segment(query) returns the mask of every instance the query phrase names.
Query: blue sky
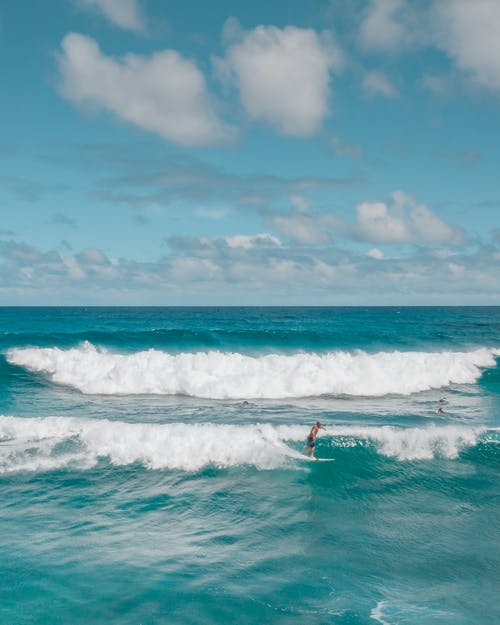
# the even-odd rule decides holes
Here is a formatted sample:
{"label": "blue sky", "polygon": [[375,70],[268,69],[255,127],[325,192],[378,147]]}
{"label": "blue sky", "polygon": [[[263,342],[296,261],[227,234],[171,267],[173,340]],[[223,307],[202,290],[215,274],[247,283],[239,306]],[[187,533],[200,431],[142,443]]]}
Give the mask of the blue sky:
{"label": "blue sky", "polygon": [[224,1],[211,3],[189,0],[29,0],[21,2],[0,2],[1,129],[0,148],[0,304],[263,305],[500,304],[500,3],[496,0],[398,0]]}

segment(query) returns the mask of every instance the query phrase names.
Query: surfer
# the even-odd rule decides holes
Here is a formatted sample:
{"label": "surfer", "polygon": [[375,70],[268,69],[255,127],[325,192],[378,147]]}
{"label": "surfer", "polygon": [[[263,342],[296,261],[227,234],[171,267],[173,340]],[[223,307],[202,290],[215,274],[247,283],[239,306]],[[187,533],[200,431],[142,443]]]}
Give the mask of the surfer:
{"label": "surfer", "polygon": [[326,429],[322,425],[319,419],[313,427],[312,427],[307,439],[307,443],[305,448],[303,452],[305,454],[310,448],[310,458],[316,459],[314,452],[316,441],[317,436],[319,429]]}

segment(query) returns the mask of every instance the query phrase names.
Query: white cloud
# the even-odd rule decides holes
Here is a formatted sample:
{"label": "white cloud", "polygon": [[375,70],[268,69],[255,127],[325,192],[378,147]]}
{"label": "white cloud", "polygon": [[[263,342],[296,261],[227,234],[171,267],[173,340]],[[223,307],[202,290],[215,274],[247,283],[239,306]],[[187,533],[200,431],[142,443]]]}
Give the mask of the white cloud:
{"label": "white cloud", "polygon": [[[413,244],[433,247],[442,246],[460,247],[468,242],[461,228],[447,223],[435,214],[425,204],[420,204],[412,197],[401,191],[394,191],[391,195],[392,202],[376,201],[364,201],[357,204],[355,222],[349,222],[330,212],[315,214],[296,211],[286,215],[275,215],[272,220],[273,227],[287,238],[300,245],[311,246],[319,246],[332,245],[334,235],[356,240],[380,244]],[[384,258],[384,253],[375,247],[367,255],[378,259]]]}
{"label": "white cloud", "polygon": [[373,248],[367,252],[368,256],[374,259],[380,260],[384,258],[384,254],[380,249],[376,248]]}
{"label": "white cloud", "polygon": [[111,112],[121,119],[132,123],[143,129],[156,133],[165,139],[183,145],[204,145],[227,139],[232,133],[219,119],[207,90],[203,75],[193,62],[185,59],[174,50],[166,50],[147,57],[131,54],[126,55],[121,61],[103,54],[95,40],[80,34],[70,33],[62,41],[62,52],[57,56],[60,75],[59,91],[66,98],[79,105],[86,105]]}
{"label": "white cloud", "polygon": [[[396,52],[415,44],[437,48],[446,53],[456,67],[475,83],[494,91],[500,91],[500,2],[496,0],[430,0],[419,3],[412,3],[407,0],[370,0],[366,11],[359,28],[358,39],[362,49],[373,51],[389,51]],[[449,91],[450,77],[426,75],[422,80],[423,86],[437,93]]]}
{"label": "white cloud", "polygon": [[224,240],[230,248],[238,248],[249,249],[257,247],[281,247],[281,241],[276,237],[268,233],[260,233],[256,235],[236,235],[229,237],[224,237]]}
{"label": "white cloud", "polygon": [[367,50],[384,50],[396,48],[405,42],[407,35],[406,29],[400,14],[404,6],[403,0],[371,0],[360,26],[359,37],[360,44]]}
{"label": "white cloud", "polygon": [[145,20],[137,0],[77,0],[79,5],[87,9],[95,10],[101,13],[115,25],[123,29],[130,30],[139,33],[144,33],[146,29],[145,24]]}
{"label": "white cloud", "polygon": [[394,243],[405,242],[409,240],[409,236],[407,226],[401,215],[395,214],[391,210],[384,202],[362,202],[357,205],[357,218],[355,230],[356,236],[361,239],[381,243]]}
{"label": "white cloud", "polygon": [[363,78],[362,85],[366,92],[375,95],[383,95],[387,97],[394,97],[398,96],[398,92],[387,76],[383,72],[377,71],[366,72]]}
{"label": "white cloud", "polygon": [[441,0],[435,3],[434,15],[437,28],[436,45],[445,51],[455,62],[458,67],[465,72],[475,81],[485,87],[495,90],[500,90],[500,2],[496,0]]}
{"label": "white cloud", "polygon": [[427,245],[446,245],[459,246],[465,244],[465,238],[461,229],[456,226],[448,224],[442,220],[423,204],[417,204],[415,200],[401,191],[395,191],[392,195],[392,205],[381,202],[362,202],[357,205],[357,217],[356,222],[350,229],[350,234],[358,239],[372,242],[389,244],[402,243],[413,243]]}
{"label": "white cloud", "polygon": [[433,213],[424,205],[415,205],[411,208],[410,217],[410,229],[415,240],[434,245],[437,244],[443,244],[460,245],[464,243],[464,237],[458,228],[446,223]]}
{"label": "white cloud", "polygon": [[342,62],[340,53],[331,36],[326,33],[319,34],[312,30],[288,26],[282,29],[272,26],[260,26],[249,32],[240,31],[233,18],[225,29],[225,38],[233,40],[226,52],[224,59],[213,59],[215,68],[221,77],[233,77],[239,91],[242,104],[248,115],[254,119],[266,122],[276,127],[285,135],[306,136],[318,131],[329,110],[331,72],[340,69]]}

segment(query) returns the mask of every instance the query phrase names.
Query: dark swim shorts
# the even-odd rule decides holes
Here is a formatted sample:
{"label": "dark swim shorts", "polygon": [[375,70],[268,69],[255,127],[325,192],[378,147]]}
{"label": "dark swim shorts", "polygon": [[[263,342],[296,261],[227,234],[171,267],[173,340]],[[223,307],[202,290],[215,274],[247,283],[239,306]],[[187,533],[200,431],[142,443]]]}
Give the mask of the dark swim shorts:
{"label": "dark swim shorts", "polygon": [[314,448],[315,446],[315,441],[312,437],[308,437],[307,444],[308,447],[310,448]]}

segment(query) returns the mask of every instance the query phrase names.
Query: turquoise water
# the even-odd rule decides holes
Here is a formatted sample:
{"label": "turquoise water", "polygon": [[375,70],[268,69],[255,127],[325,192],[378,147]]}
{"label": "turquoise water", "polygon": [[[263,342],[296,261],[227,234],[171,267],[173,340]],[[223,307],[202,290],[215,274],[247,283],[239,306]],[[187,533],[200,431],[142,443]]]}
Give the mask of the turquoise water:
{"label": "turquoise water", "polygon": [[[0,308],[0,573],[2,593],[0,622],[11,624],[210,624],[489,625],[499,622],[500,533],[498,503],[500,499],[500,308]],[[301,455],[309,428],[319,417],[327,428],[318,439],[316,455],[336,461],[315,464]]]}

